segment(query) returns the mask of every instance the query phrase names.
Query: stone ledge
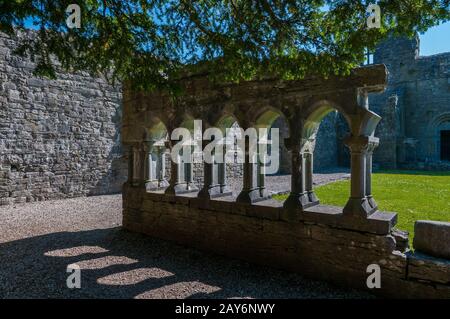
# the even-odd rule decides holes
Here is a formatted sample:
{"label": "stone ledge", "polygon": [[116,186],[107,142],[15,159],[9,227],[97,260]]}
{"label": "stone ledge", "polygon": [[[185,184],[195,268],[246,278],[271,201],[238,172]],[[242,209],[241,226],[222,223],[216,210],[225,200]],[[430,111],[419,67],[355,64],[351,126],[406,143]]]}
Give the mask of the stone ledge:
{"label": "stone ledge", "polygon": [[378,211],[369,216],[367,219],[361,219],[345,216],[342,212],[343,208],[341,207],[325,205],[319,205],[308,208],[303,212],[299,210],[295,213],[287,211],[282,211],[282,219],[288,221],[296,220],[328,225],[335,227],[340,227],[346,229],[383,235],[385,234],[389,234],[397,222],[397,213],[383,212]]}
{"label": "stone ledge", "polygon": [[299,221],[310,222],[329,226],[381,235],[391,234],[390,233],[397,222],[397,214],[388,212],[375,212],[366,219],[359,219],[346,216],[342,213],[342,207],[323,205],[319,205],[309,208],[304,211],[297,211],[287,210],[283,208],[283,203],[272,199],[262,201],[252,204],[236,203],[232,197],[226,197],[212,200],[197,198],[195,193],[178,196],[172,195],[168,195],[158,192],[145,192],[144,199],[159,202],[166,202],[179,204],[203,210],[208,210],[237,215],[245,215],[256,218],[275,220],[281,220],[286,222]]}

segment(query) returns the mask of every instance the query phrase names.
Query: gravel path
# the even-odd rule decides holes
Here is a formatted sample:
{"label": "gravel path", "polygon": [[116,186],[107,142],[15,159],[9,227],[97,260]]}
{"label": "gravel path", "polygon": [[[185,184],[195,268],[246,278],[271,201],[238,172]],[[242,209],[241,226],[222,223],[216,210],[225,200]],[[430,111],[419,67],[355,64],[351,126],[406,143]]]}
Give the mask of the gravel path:
{"label": "gravel path", "polygon": [[[255,265],[202,252],[130,232],[121,229],[121,195],[109,195],[6,206],[0,207],[0,297],[5,298],[371,298],[368,294],[353,290],[342,289],[323,282],[306,279],[298,275]],[[69,264],[77,264],[81,269],[81,289],[66,288],[67,268]]]}

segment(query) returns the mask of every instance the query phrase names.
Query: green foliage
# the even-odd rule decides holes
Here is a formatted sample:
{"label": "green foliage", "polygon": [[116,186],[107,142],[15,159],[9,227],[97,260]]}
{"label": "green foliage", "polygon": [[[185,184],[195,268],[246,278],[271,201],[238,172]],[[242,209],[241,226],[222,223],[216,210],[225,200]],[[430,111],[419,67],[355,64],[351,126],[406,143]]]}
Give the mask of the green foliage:
{"label": "green foliage", "polygon": [[[38,74],[52,75],[54,66],[50,56],[56,56],[63,68],[74,71],[87,70],[94,74],[100,72],[113,80],[127,81],[136,88],[148,90],[163,88],[175,93],[180,75],[192,72],[208,71],[215,79],[234,81],[246,80],[270,74],[287,79],[303,78],[306,74],[326,76],[337,74],[345,74],[363,61],[365,48],[373,49],[376,44],[391,33],[410,36],[449,19],[449,0],[379,0],[383,21],[381,29],[366,29],[367,7],[371,1],[305,0],[88,0],[81,1],[67,0],[0,0],[0,30],[13,35],[15,28],[23,28],[26,20],[33,19],[40,31],[34,39],[23,43],[21,51],[38,59]],[[66,7],[73,2],[81,6],[81,29],[69,29],[66,24]]]}
{"label": "green foliage", "polygon": [[[414,222],[417,220],[423,220],[450,221],[450,172],[431,172],[409,171],[388,171],[373,174],[373,183],[372,185],[374,197],[379,206],[380,210],[398,212],[398,229],[406,230],[411,234],[410,239],[412,239],[414,234]],[[350,189],[350,185],[349,181],[341,181],[318,187],[315,191],[322,204],[339,206],[343,207],[348,199]],[[284,200],[287,196],[278,196],[277,199]]]}

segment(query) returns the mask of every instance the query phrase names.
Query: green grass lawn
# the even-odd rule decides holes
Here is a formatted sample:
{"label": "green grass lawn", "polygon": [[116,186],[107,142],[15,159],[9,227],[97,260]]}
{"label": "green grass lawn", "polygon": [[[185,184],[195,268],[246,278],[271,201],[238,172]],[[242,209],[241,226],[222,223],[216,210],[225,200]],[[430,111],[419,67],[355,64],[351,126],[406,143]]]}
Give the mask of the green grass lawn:
{"label": "green grass lawn", "polygon": [[[406,230],[411,234],[409,239],[413,239],[414,225],[415,220],[425,220],[450,221],[450,172],[395,171],[385,171],[373,174],[373,181],[372,186],[374,198],[378,204],[380,210],[394,212],[398,212],[398,223],[396,227],[399,229]],[[322,204],[334,205],[343,207],[349,197],[350,185],[350,181],[340,181],[315,188],[316,192]],[[279,196],[278,199],[285,199],[287,196]]]}

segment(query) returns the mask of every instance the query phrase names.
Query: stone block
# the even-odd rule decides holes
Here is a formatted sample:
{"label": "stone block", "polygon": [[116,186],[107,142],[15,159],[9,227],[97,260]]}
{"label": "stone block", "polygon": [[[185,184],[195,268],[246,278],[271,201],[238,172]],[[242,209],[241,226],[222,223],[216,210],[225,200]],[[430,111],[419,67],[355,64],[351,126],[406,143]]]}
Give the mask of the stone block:
{"label": "stone block", "polygon": [[207,210],[205,209],[210,209],[210,200],[208,199],[197,198],[193,198],[188,201],[190,207],[196,209],[194,208],[202,209]]}
{"label": "stone block", "polygon": [[431,256],[438,257],[450,260],[450,222],[442,222],[434,221],[420,220],[415,222],[415,234],[413,244],[414,248],[418,251],[427,254]]}
{"label": "stone block", "polygon": [[408,250],[409,248],[409,234],[408,232],[396,229],[393,229],[391,233],[394,238],[395,238],[396,242],[396,249],[402,252],[404,252]]}

